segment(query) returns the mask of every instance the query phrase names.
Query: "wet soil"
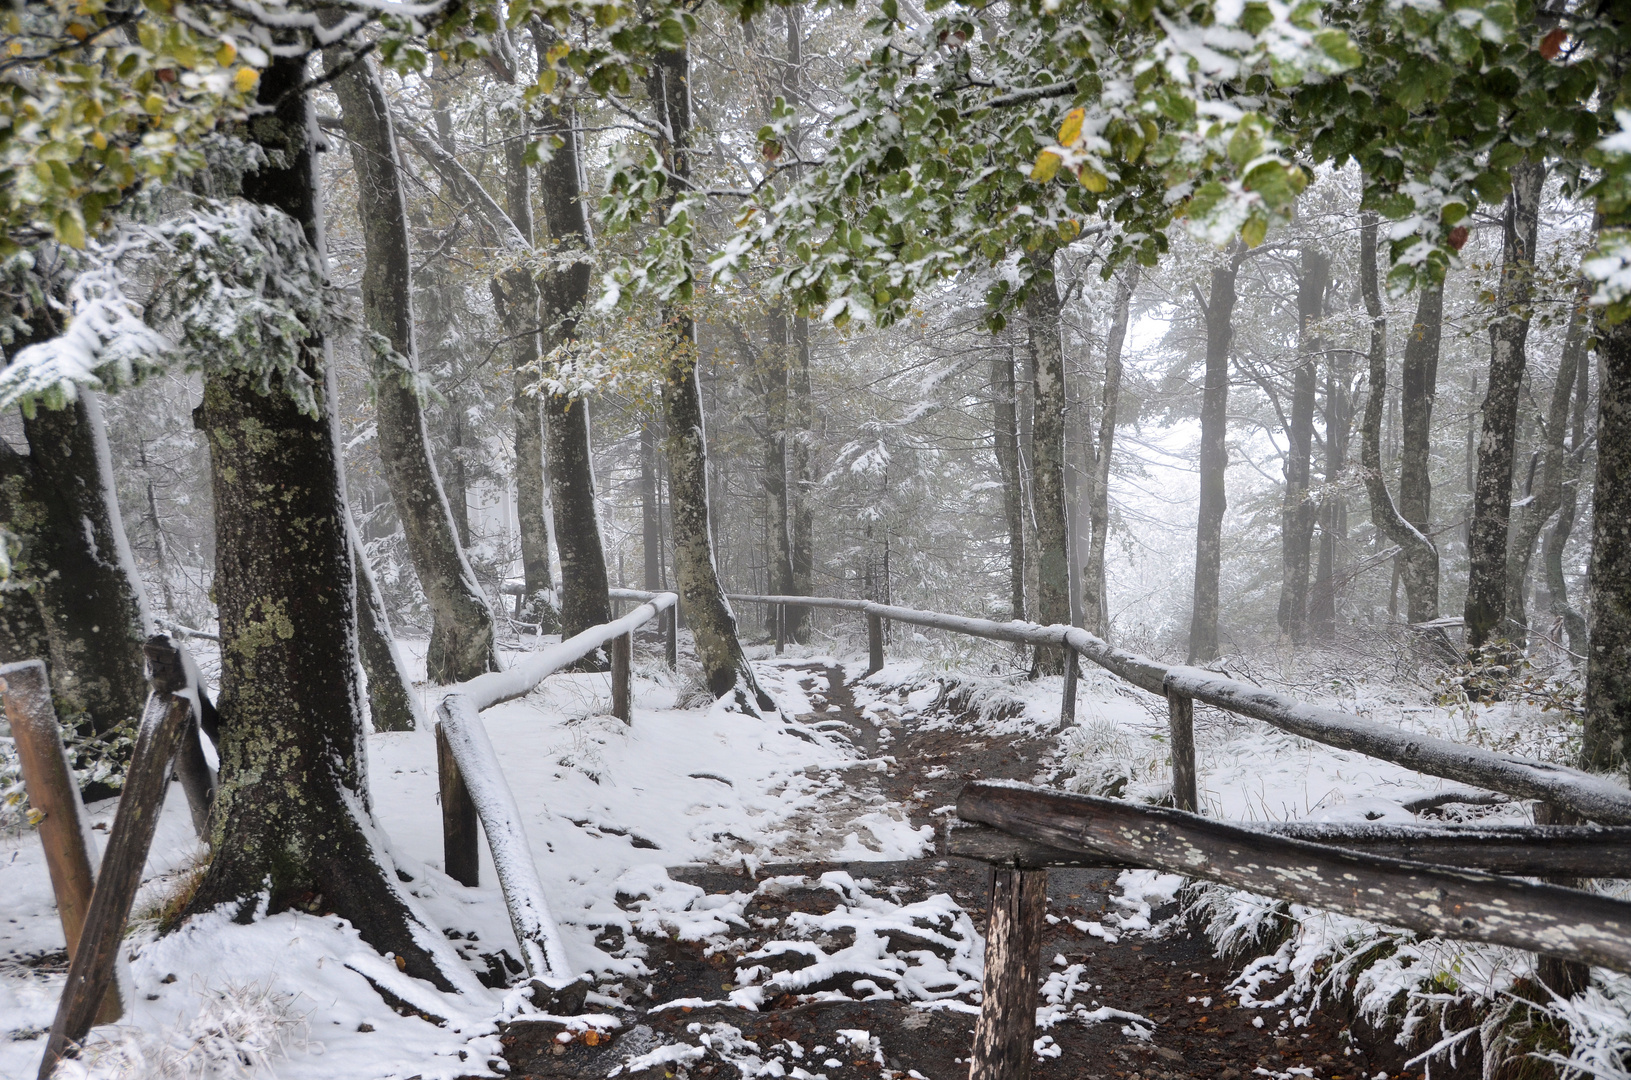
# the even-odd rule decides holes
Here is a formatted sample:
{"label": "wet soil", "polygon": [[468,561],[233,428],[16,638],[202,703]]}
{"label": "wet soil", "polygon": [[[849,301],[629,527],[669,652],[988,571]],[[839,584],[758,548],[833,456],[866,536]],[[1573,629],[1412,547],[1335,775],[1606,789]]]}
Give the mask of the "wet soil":
{"label": "wet soil", "polygon": [[[1112,943],[1076,928],[1072,920],[1093,923],[1110,911],[1117,870],[1062,869],[1049,872],[1045,971],[1082,963],[1093,988],[1085,1001],[1142,1017],[1151,1025],[1141,1030],[1120,1016],[1093,1023],[1071,1018],[1052,1026],[1031,1071],[1038,1080],[1152,1080],[1316,1077],[1322,1080],[1379,1080],[1423,1075],[1401,1069],[1404,1055],[1391,1045],[1367,1045],[1338,1011],[1294,1018],[1294,1009],[1241,1009],[1224,989],[1237,974],[1172,907],[1151,913],[1164,932],[1154,937],[1124,935]],[[951,1080],[967,1076],[975,1019],[972,1001],[929,1010],[896,1000],[808,1001],[786,994],[754,1012],[723,1006],[660,1009],[675,998],[722,998],[740,955],[777,937],[775,929],[744,933],[746,947],[707,957],[703,944],[646,938],[649,984],[624,997],[620,1029],[609,1037],[567,1033],[560,1024],[518,1021],[503,1032],[510,1077],[521,1078],[601,1078],[635,1057],[670,1043],[698,1044],[706,1033],[721,1050],[647,1069],[641,1076],[726,1078],[749,1075],[741,1066],[744,1039],[773,1076],[882,1077]],[[849,723],[865,756],[893,755],[899,765],[872,776],[883,794],[906,809],[915,824],[940,824],[964,782],[981,777],[1033,780],[1050,771],[1051,738],[995,737],[968,729],[914,730],[913,724],[877,726],[860,714],[837,669],[811,670],[829,680],[817,718]],[[675,868],[669,874],[715,893],[748,892],[764,877],[800,873],[813,881],[826,871],[847,870],[871,892],[904,904],[946,892],[983,928],[991,873],[982,863],[938,857],[907,862],[807,863],[760,867],[756,879],[744,869]],[[756,897],[743,912],[750,926],[785,920],[791,912],[826,913],[842,900],[831,890],[813,887]],[[1457,1075],[1439,1066],[1434,1076]]]}

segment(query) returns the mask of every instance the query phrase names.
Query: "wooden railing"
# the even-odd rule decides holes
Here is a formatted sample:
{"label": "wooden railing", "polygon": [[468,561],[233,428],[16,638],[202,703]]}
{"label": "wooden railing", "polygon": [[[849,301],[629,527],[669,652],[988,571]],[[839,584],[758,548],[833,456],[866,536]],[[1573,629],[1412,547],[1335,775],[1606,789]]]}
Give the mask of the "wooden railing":
{"label": "wooden railing", "polygon": [[1181,811],[1115,800],[1068,794],[1017,783],[982,781],[965,786],[956,805],[961,822],[988,826],[983,829],[951,829],[949,851],[991,863],[993,876],[981,1011],[970,1066],[970,1080],[1015,1080],[1026,1075],[1033,1041],[1048,866],[1138,866],[1209,880],[1247,891],[1441,937],[1484,941],[1631,973],[1631,902],[1570,888],[1497,876],[1467,867],[1486,867],[1515,875],[1569,872],[1594,876],[1631,873],[1631,828],[1511,827],[1491,830],[1312,825],[1248,828]]}
{"label": "wooden railing", "polygon": [[479,714],[487,708],[526,695],[548,676],[610,645],[613,713],[627,723],[631,718],[631,659],[633,630],[668,612],[670,616],[678,598],[672,593],[652,594],[633,612],[530,654],[506,671],[485,674],[448,688],[438,708],[436,730],[446,873],[468,886],[479,884],[478,820],[485,834],[527,975],[557,989],[573,982],[558,930],[550,914],[522,824],[521,815]]}
{"label": "wooden railing", "polygon": [[71,1047],[82,1041],[94,1023],[116,1021],[124,1011],[115,980],[115,964],[163,804],[171,768],[175,763],[201,836],[207,826],[213,781],[199,748],[198,708],[204,691],[188,678],[193,669],[167,637],[159,634],[144,645],[152,691],[139,726],[106,849],[94,875],[89,861],[88,823],[66,756],[42,661],[32,660],[0,667],[0,684],[32,808],[39,813],[40,833],[70,956],[69,972],[37,1076],[47,1080]]}

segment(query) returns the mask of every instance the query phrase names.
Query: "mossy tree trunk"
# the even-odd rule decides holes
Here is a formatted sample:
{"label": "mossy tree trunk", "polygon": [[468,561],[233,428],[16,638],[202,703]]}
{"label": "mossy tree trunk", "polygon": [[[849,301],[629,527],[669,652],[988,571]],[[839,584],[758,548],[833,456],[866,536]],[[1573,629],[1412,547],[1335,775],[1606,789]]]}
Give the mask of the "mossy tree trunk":
{"label": "mossy tree trunk", "polygon": [[1026,556],[1025,549],[1024,496],[1020,466],[1016,376],[1014,350],[1011,345],[994,349],[992,361],[992,387],[994,450],[1002,480],[1004,514],[1008,532],[1010,604],[1010,618],[1020,620],[1026,618],[1025,581]]}
{"label": "mossy tree trunk", "polygon": [[[106,797],[119,791],[124,761],[147,695],[142,647],[149,622],[139,577],[131,560],[116,496],[100,401],[86,390],[62,411],[42,410],[22,423],[28,455],[0,446],[1,514],[24,543],[6,598],[5,662],[36,658],[47,660],[54,704],[62,723],[79,731],[79,768],[96,776],[86,786],[86,798]],[[34,336],[45,340],[59,328],[41,321]]]}
{"label": "mossy tree trunk", "polygon": [[[709,519],[708,467],[703,415],[697,377],[696,327],[687,313],[670,311],[672,338],[662,365],[662,401],[666,428],[665,455],[668,459],[675,580],[687,624],[693,633],[706,687],[717,698],[734,693],[741,708],[773,710],[774,702],[761,690],[740,646],[736,620],[724,595],[714,561]],[[649,78],[650,96],[662,130],[668,133],[660,148],[668,168],[681,184],[688,181],[692,115],[687,50],[658,51],[651,64]]]}
{"label": "mossy tree trunk", "polygon": [[1490,324],[1491,356],[1489,380],[1485,400],[1468,543],[1470,567],[1464,614],[1467,648],[1478,651],[1491,638],[1503,635],[1502,621],[1506,612],[1507,554],[1518,406],[1526,364],[1526,346],[1544,167],[1524,162],[1512,169],[1512,189],[1503,214],[1503,267],[1496,299],[1496,313]]}
{"label": "mossy tree trunk", "polygon": [[1586,687],[1586,711],[1582,757],[1586,768],[1625,770],[1631,747],[1631,623],[1631,320],[1605,328],[1598,347],[1602,362],[1599,395],[1597,463],[1593,496],[1593,524],[1589,587],[1590,616]]}
{"label": "mossy tree trunk", "polygon": [[[1054,259],[1050,256],[1036,264],[1037,278],[1025,303],[1030,354],[1035,382],[1032,433],[1032,499],[1036,528],[1038,573],[1037,620],[1045,625],[1070,623],[1069,559],[1064,476],[1065,458],[1064,447],[1065,379],[1061,336],[1062,322],[1059,296],[1053,274]],[[1033,666],[1038,673],[1061,674],[1064,666],[1064,650],[1039,648]]]}
{"label": "mossy tree trunk", "polygon": [[[549,490],[554,512],[555,541],[562,568],[560,608],[562,634],[567,637],[610,620],[609,578],[599,523],[595,491],[587,399],[544,392],[546,455],[549,465]],[[540,285],[544,354],[576,339],[577,322],[590,289],[591,267],[587,259],[589,232],[580,181],[578,138],[568,111],[561,122],[544,130],[545,139],[561,142],[543,169],[542,195],[549,238],[559,257],[583,251],[584,258],[545,273]]]}
{"label": "mossy tree trunk", "polygon": [[[373,948],[395,954],[406,972],[447,989],[453,986],[423,942],[433,936],[413,915],[371,817],[358,678],[355,586],[335,429],[328,417],[304,415],[285,393],[259,394],[248,376],[217,373],[206,378],[199,418],[208,438],[216,519],[216,589],[222,641],[220,697],[221,768],[212,839],[215,856],[188,909],[195,914],[225,905],[250,919],[258,908],[334,913],[352,922]],[[249,130],[274,162],[245,178],[244,197],[287,213],[305,227],[309,241],[321,251],[321,215],[313,166],[304,57],[276,57],[262,76],[258,98],[271,108]],[[327,345],[316,336],[302,345],[298,363],[322,387]]]}
{"label": "mossy tree trunk", "polygon": [[[427,676],[434,683],[456,683],[499,668],[493,613],[469,566],[429,445],[429,438],[415,380],[419,369],[412,291],[411,253],[398,149],[381,80],[370,58],[365,57],[340,72],[332,84],[339,102],[358,187],[357,198],[366,256],[361,288],[367,327],[390,344],[391,354],[369,349],[375,392],[379,457],[387,484],[404,528],[409,554],[432,613],[432,631],[426,660]],[[348,58],[330,52],[330,67]]]}

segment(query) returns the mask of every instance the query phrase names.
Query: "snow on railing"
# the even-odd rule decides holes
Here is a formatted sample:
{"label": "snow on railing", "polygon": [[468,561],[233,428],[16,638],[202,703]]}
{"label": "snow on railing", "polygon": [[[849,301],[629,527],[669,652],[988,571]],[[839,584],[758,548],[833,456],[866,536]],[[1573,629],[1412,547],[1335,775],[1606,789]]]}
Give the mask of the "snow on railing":
{"label": "snow on railing", "polygon": [[[837,608],[863,613],[868,617],[872,672],[882,667],[882,638],[877,628],[884,619],[990,639],[1071,650],[1144,690],[1168,698],[1171,716],[1175,797],[1181,809],[1195,809],[1195,772],[1191,711],[1194,700],[1261,721],[1299,737],[1387,761],[1427,774],[1558,806],[1605,825],[1631,825],[1631,792],[1616,782],[1583,771],[1376,724],[1332,708],[1314,705],[1203,669],[1162,663],[1116,648],[1081,628],[1016,621],[1004,622],[921,611],[860,600],[764,595],[731,595],[741,602]],[[1066,725],[1074,718],[1075,664],[1067,664],[1063,713]]]}
{"label": "snow on railing", "polygon": [[610,643],[614,649],[613,680],[623,682],[621,693],[614,684],[614,699],[624,702],[622,719],[627,720],[629,642],[634,630],[675,607],[677,596],[672,593],[655,594],[632,613],[535,652],[506,671],[488,673],[448,688],[438,709],[437,739],[446,871],[469,887],[478,884],[478,847],[473,825],[478,818],[485,833],[516,938],[529,976],[557,989],[574,981],[558,930],[550,912],[514,798],[480,716],[480,711],[529,693],[547,677]]}

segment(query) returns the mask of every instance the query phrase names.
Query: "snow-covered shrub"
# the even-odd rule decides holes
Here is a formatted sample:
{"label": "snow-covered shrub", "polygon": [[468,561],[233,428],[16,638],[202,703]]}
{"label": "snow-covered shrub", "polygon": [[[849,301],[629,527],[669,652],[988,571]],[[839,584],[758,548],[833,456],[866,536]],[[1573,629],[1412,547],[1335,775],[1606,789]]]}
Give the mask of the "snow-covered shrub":
{"label": "snow-covered shrub", "polygon": [[306,1023],[292,996],[255,984],[226,983],[200,989],[201,1008],[196,1015],[175,1027],[155,1032],[121,1026],[99,1029],[77,1058],[62,1062],[56,1074],[66,1080],[222,1080],[259,1074],[299,1036]]}
{"label": "snow-covered shrub", "polygon": [[10,835],[20,831],[26,819],[26,794],[23,787],[20,765],[14,739],[8,736],[0,736],[0,835]]}
{"label": "snow-covered shrub", "polygon": [[1089,795],[1132,799],[1140,801],[1157,801],[1170,795],[1169,749],[1165,740],[1158,735],[1144,735],[1108,720],[1087,716],[1063,737],[1068,790]]}

